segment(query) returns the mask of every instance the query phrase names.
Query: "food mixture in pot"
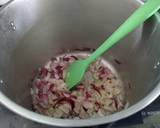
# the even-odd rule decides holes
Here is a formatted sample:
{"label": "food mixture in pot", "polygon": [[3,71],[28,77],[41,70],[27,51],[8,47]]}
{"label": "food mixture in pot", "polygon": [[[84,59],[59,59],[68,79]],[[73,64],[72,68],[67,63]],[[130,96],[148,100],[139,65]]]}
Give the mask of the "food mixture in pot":
{"label": "food mixture in pot", "polygon": [[64,79],[68,65],[76,60],[81,59],[85,59],[83,58],[87,57],[79,54],[68,54],[64,55],[61,55],[47,62],[44,66],[39,68],[38,72],[32,83],[31,93],[33,101],[33,106],[36,112],[52,117],[61,118],[73,118],[80,119],[98,117],[105,116],[124,109],[126,103],[126,99],[124,97],[124,89],[121,81],[117,75],[105,64],[104,60],[100,59],[91,64],[86,73],[83,79],[76,88],[70,91],[67,88],[65,84]]}

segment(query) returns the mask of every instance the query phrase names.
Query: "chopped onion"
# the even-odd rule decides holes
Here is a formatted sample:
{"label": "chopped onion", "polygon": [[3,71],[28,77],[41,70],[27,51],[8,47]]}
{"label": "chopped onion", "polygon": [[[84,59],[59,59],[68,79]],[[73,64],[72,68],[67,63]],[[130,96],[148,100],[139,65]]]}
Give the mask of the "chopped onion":
{"label": "chopped onion", "polygon": [[73,63],[76,60],[80,59],[84,59],[84,57],[73,55],[66,55],[64,56],[60,56],[49,61],[43,67],[39,68],[37,75],[34,79],[32,85],[31,92],[33,103],[34,109],[38,112],[52,117],[63,118],[74,118],[79,119],[95,117],[105,116],[114,112],[119,111],[124,108],[126,103],[124,97],[124,92],[122,84],[116,75],[106,66],[102,63],[101,59],[99,59],[90,65],[85,75],[83,80],[79,84],[73,91],[68,90],[64,81],[66,70],[69,64]]}

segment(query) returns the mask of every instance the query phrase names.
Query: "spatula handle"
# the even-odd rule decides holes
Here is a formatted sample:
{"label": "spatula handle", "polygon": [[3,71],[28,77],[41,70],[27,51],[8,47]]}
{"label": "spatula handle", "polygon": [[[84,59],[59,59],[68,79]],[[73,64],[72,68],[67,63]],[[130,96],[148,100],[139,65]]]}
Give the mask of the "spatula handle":
{"label": "spatula handle", "polygon": [[88,59],[88,63],[90,63],[94,61],[94,60],[100,56],[107,50],[110,48],[124,37],[136,28],[141,24],[155,13],[160,7],[160,0],[148,0],[148,1],[136,10],[122,25],[107,39],[93,54],[92,53]]}

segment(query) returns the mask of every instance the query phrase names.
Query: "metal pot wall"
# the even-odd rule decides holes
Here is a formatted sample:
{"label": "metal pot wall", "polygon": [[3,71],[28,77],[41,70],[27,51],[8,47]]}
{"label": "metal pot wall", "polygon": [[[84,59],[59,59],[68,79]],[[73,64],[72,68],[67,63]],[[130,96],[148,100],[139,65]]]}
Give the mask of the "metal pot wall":
{"label": "metal pot wall", "polygon": [[159,14],[155,15],[129,35],[118,44],[109,50],[103,57],[107,59],[117,70],[123,80],[126,91],[126,95],[130,103],[130,107],[129,108],[116,113],[109,116],[93,119],[74,120],[70,119],[58,119],[52,118],[35,113],[31,109],[31,100],[29,83],[29,79],[32,78],[33,71],[52,57],[60,53],[67,52],[68,50],[88,48],[96,48],[138,7],[143,3],[137,0],[56,0],[12,0],[12,2],[1,7],[0,12],[0,102],[6,106],[6,107],[20,115],[29,119],[42,123],[57,126],[87,126],[96,125],[113,122],[129,116],[139,111],[145,107],[158,97],[160,93],[160,42],[160,22]]}

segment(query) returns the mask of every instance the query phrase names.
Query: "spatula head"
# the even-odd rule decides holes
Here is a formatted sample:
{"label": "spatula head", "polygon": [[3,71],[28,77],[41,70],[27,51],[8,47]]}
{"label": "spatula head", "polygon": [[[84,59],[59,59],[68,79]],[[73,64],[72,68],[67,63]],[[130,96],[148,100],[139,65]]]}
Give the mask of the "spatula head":
{"label": "spatula head", "polygon": [[69,66],[67,70],[67,73],[65,77],[65,81],[68,88],[68,89],[72,89],[73,88],[81,81],[88,66],[85,60],[78,60],[76,61],[70,65]]}

